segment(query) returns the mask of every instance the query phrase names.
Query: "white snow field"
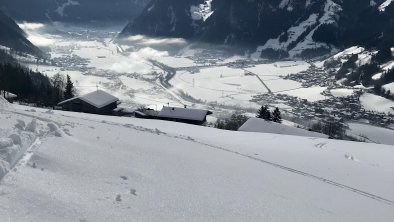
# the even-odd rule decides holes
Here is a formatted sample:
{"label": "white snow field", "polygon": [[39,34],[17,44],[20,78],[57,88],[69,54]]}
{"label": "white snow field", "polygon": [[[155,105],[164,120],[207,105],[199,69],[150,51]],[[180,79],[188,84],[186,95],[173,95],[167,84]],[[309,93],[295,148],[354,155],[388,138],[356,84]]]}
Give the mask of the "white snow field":
{"label": "white snow field", "polygon": [[388,99],[384,98],[383,97],[368,93],[364,93],[360,98],[360,102],[363,107],[367,110],[385,113],[393,113],[394,115],[394,102]]}
{"label": "white snow field", "polygon": [[22,120],[26,123],[36,121],[35,143],[0,183],[0,217],[2,221],[198,221],[331,221],[369,221],[391,222],[394,217],[394,160],[394,147],[392,146],[331,140],[320,138],[244,132],[234,132],[171,122],[94,115],[38,109],[23,106],[7,107],[2,100],[0,119],[1,138],[6,138],[11,134],[23,135],[27,127],[22,130],[13,126]]}

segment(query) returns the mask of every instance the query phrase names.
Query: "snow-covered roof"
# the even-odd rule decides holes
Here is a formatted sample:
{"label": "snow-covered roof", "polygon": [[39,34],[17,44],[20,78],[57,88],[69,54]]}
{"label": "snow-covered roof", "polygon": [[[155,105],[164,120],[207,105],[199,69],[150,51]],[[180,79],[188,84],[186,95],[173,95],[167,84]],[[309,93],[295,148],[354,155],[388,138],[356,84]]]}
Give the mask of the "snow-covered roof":
{"label": "snow-covered roof", "polygon": [[196,109],[183,108],[169,107],[163,107],[163,109],[159,112],[158,117],[171,118],[181,119],[188,120],[204,121],[207,115],[211,114],[210,111],[206,110]]}
{"label": "snow-covered roof", "polygon": [[101,108],[106,106],[110,104],[119,100],[118,98],[111,95],[106,92],[101,90],[97,90],[97,91],[92,92],[84,95],[72,98],[71,99],[60,102],[59,105],[61,105],[68,102],[76,99],[80,99],[85,102],[97,108]]}
{"label": "snow-covered roof", "polygon": [[249,132],[269,133],[274,134],[292,135],[297,136],[310,137],[327,138],[328,136],[319,133],[313,132],[303,129],[289,126],[282,124],[277,123],[263,120],[264,119],[255,118],[251,118],[241,126],[238,131]]}
{"label": "snow-covered roof", "polygon": [[17,95],[14,94],[6,91],[0,91],[0,96],[4,97],[6,99],[10,99],[17,98]]}

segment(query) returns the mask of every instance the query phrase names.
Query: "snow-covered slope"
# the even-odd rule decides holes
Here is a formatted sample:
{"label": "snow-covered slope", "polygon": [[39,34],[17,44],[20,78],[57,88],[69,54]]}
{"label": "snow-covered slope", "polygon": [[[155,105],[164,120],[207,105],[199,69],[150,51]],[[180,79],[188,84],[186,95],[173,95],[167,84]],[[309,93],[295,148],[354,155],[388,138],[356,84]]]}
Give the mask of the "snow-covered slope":
{"label": "snow-covered slope", "polygon": [[394,1],[392,0],[386,0],[378,7],[380,11],[385,11],[386,7],[387,7]]}
{"label": "snow-covered slope", "polygon": [[242,125],[239,129],[239,131],[248,132],[253,132],[268,133],[277,134],[290,135],[299,136],[310,137],[325,138],[329,138],[326,135],[318,133],[305,130],[306,129],[297,128],[273,122],[266,121],[262,119],[254,118],[250,118],[249,120]]}
{"label": "snow-covered slope", "polygon": [[[60,135],[46,134],[39,136],[40,144],[31,148],[31,152],[0,182],[0,217],[13,221],[226,221],[391,221],[394,216],[394,179],[393,146],[389,146],[329,140],[320,138],[297,137],[283,135],[225,131],[216,129],[162,121],[134,119],[44,110],[18,106],[16,111],[2,111],[0,128],[3,132],[12,130],[12,122],[17,123],[17,119],[23,118],[25,122],[35,120],[44,123],[56,123]],[[42,131],[50,131],[51,127],[43,125]]]}
{"label": "snow-covered slope", "polygon": [[366,124],[358,123],[350,122],[352,123],[348,123],[349,127],[348,134],[354,137],[359,138],[368,142],[369,142],[392,145],[394,146],[394,131],[386,128],[377,127]]}

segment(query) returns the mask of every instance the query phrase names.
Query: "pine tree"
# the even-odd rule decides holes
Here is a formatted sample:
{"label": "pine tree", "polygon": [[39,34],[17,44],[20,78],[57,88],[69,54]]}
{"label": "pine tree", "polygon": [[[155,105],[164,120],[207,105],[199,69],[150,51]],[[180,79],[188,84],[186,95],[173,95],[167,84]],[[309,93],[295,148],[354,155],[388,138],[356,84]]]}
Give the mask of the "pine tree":
{"label": "pine tree", "polygon": [[263,117],[264,117],[267,110],[266,110],[264,105],[262,106],[261,107],[258,111],[256,117],[257,118],[263,119]]}
{"label": "pine tree", "polygon": [[268,106],[266,105],[264,106],[263,106],[259,109],[257,114],[256,117],[262,119],[266,120],[267,121],[272,121],[271,111],[270,113]]}
{"label": "pine tree", "polygon": [[66,86],[65,85],[64,98],[66,100],[74,97],[74,91],[75,91],[73,83],[71,80],[71,79],[69,75],[67,75]]}
{"label": "pine tree", "polygon": [[280,108],[275,108],[275,110],[274,110],[272,119],[273,121],[278,123],[282,123],[282,119],[280,110],[278,109]]}
{"label": "pine tree", "polygon": [[272,121],[272,116],[270,111],[267,105],[266,108],[267,111],[263,119],[265,119],[267,121]]}
{"label": "pine tree", "polygon": [[51,79],[51,83],[54,89],[53,98],[52,97],[53,104],[56,104],[60,102],[64,99],[64,91],[65,83],[64,76],[59,73],[57,74],[55,74]]}

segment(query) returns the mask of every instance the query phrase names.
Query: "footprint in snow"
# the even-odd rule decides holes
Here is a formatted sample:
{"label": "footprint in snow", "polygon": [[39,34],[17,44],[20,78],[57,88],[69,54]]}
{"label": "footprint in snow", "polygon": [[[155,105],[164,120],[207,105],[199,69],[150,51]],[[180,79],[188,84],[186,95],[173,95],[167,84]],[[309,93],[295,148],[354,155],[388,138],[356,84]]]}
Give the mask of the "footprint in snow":
{"label": "footprint in snow", "polygon": [[137,193],[135,192],[138,192],[134,189],[130,189],[130,194],[135,195],[133,196],[137,196]]}
{"label": "footprint in snow", "polygon": [[120,178],[124,180],[128,180],[128,177],[124,176],[120,176]]}
{"label": "footprint in snow", "polygon": [[350,154],[345,154],[345,158],[349,160],[358,162],[359,160],[352,155]]}
{"label": "footprint in snow", "polygon": [[326,148],[324,147],[328,144],[324,143],[317,143],[319,144],[315,144],[314,147],[317,148],[321,149]]}
{"label": "footprint in snow", "polygon": [[117,202],[121,202],[122,201],[120,193],[119,195],[118,193],[115,199]]}

